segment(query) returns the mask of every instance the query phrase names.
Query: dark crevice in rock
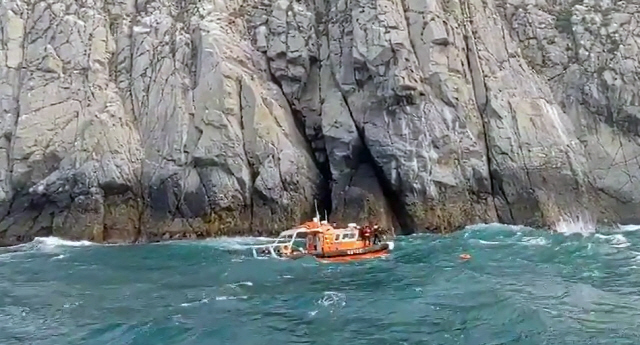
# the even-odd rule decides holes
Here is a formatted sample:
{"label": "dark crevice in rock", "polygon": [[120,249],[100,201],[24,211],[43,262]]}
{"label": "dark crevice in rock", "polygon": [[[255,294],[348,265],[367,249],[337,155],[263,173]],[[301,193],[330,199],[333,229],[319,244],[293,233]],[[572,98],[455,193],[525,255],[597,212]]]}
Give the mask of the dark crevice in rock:
{"label": "dark crevice in rock", "polygon": [[[381,166],[379,166],[366,142],[366,137],[364,127],[357,122],[346,97],[341,89],[340,93],[343,97],[343,101],[355,126],[358,137],[362,145],[359,160],[363,164],[369,164],[371,167],[387,204],[392,213],[392,222],[400,227],[400,233],[405,235],[415,233],[415,227],[411,224],[408,210],[406,208],[405,204],[393,187],[391,182],[386,176]],[[356,171],[354,169],[353,174],[355,175]]]}
{"label": "dark crevice in rock", "polygon": [[[146,211],[145,208],[146,206],[144,202],[146,200],[142,197],[138,197],[136,201],[137,211],[137,227],[135,230],[134,237],[130,243],[137,243],[142,242],[143,234],[143,229],[144,215]],[[139,192],[133,195],[141,195],[141,188]]]}
{"label": "dark crevice in rock", "polygon": [[[332,209],[331,192],[331,174],[328,160],[325,162],[320,162],[314,153],[311,141],[306,134],[302,113],[293,105],[289,99],[285,95],[285,98],[292,113],[293,119],[299,133],[304,140],[306,145],[305,149],[309,154],[316,167],[322,176],[319,187],[318,204],[318,210],[326,210],[327,216],[329,217]],[[279,89],[284,95],[286,94],[280,81],[273,73],[269,64],[267,64],[267,67],[271,80]]]}
{"label": "dark crevice in rock", "polygon": [[[0,206],[0,222],[4,221],[5,219],[11,215],[11,211],[16,200],[16,194],[13,194],[9,199],[9,201]],[[1,228],[0,231],[2,230]]]}
{"label": "dark crevice in rock", "polygon": [[138,208],[138,219],[136,233],[135,237],[131,243],[138,243],[144,241],[144,237],[145,217],[146,213],[149,209],[149,192],[145,193],[145,189],[143,181],[144,171],[145,165],[141,163],[139,173],[137,177],[134,182],[137,187],[133,194],[138,197],[137,198],[136,204]]}
{"label": "dark crevice in rock", "polygon": [[250,216],[249,224],[253,225],[254,215],[254,204],[252,195],[255,183],[258,177],[258,173],[254,165],[256,163],[251,157],[247,149],[246,145],[247,139],[248,141],[245,123],[245,106],[243,96],[243,81],[240,79],[238,82],[238,95],[239,99],[240,119],[240,123],[241,131],[243,136],[242,141],[242,146],[250,173],[251,183],[248,187],[249,195],[247,195],[247,201],[249,209],[249,218]]}
{"label": "dark crevice in rock", "polygon": [[119,183],[115,181],[107,181],[99,185],[103,192],[105,197],[119,195],[123,195],[130,191],[131,187],[127,184],[123,183]]}

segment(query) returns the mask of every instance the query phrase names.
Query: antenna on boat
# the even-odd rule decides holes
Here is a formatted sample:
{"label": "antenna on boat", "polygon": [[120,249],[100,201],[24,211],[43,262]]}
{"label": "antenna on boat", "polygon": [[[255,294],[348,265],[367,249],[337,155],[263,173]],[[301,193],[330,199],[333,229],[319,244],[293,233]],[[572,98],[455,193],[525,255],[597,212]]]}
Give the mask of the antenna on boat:
{"label": "antenna on boat", "polygon": [[314,199],[315,210],[316,212],[316,216],[318,220],[319,221],[320,221],[320,217],[317,204],[317,200]]}
{"label": "antenna on boat", "polygon": [[325,221],[329,222],[328,221],[327,209],[326,211],[326,209],[324,210],[325,216]]}

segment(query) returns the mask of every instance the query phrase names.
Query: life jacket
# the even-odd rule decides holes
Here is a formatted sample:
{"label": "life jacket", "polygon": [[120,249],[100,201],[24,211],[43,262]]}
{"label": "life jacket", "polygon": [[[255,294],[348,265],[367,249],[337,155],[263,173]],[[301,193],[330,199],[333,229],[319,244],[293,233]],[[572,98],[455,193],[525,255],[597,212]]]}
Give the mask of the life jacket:
{"label": "life jacket", "polygon": [[369,237],[371,234],[371,228],[367,226],[367,227],[364,228],[363,233],[364,237]]}

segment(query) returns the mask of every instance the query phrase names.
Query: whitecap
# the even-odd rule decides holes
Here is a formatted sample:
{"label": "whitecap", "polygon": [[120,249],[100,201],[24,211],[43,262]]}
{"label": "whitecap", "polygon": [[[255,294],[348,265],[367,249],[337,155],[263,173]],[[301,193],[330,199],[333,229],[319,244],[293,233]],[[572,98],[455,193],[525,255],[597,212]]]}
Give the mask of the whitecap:
{"label": "whitecap", "polygon": [[318,304],[325,306],[332,306],[330,305],[342,306],[346,305],[346,295],[343,293],[336,292],[330,291],[325,291],[322,298],[315,302]]}
{"label": "whitecap", "polygon": [[261,237],[214,237],[216,238],[211,238],[199,240],[184,240],[186,239],[163,241],[154,244],[160,245],[167,244],[189,246],[210,246],[218,249],[239,251],[237,250],[247,250],[248,246],[273,241],[275,238]]}
{"label": "whitecap", "polygon": [[[83,247],[99,245],[99,244],[88,241],[74,241],[66,240],[56,237],[36,237],[33,241],[5,248],[8,252],[0,254],[3,259],[33,252],[58,253],[65,248]],[[62,256],[56,256],[57,260]]]}
{"label": "whitecap", "polygon": [[498,229],[503,230],[520,231],[532,229],[528,227],[523,225],[516,225],[497,223],[478,223],[465,227],[465,230],[470,230],[472,231],[477,230]]}
{"label": "whitecap", "polygon": [[236,288],[240,286],[253,286],[253,283],[250,281],[245,281],[241,282],[232,284],[226,284],[231,287]]}
{"label": "whitecap", "polygon": [[613,247],[620,248],[625,248],[630,246],[630,243],[622,243],[620,244],[612,244]]}
{"label": "whitecap", "polygon": [[216,298],[214,298],[218,301],[223,300],[231,300],[242,299],[246,299],[249,297],[247,296],[216,296]]}
{"label": "whitecap", "polygon": [[208,297],[194,302],[190,302],[182,303],[181,306],[184,307],[190,306],[193,305],[208,303],[209,301]]}
{"label": "whitecap", "polygon": [[246,250],[248,245],[253,245],[271,241],[275,240],[273,238],[263,237],[218,237],[197,242],[200,244],[210,245],[221,249],[234,250]]}
{"label": "whitecap", "polygon": [[40,244],[40,245],[49,247],[64,246],[76,247],[87,246],[97,245],[96,243],[84,240],[78,241],[65,240],[57,237],[36,237],[32,243]]}
{"label": "whitecap", "polygon": [[87,241],[71,241],[65,240],[55,237],[37,237],[31,242],[25,243],[10,247],[8,249],[21,252],[30,252],[35,251],[46,252],[50,252],[63,247],[79,247],[95,245],[94,243]]}
{"label": "whitecap", "polygon": [[79,305],[80,304],[82,303],[80,302],[71,302],[69,303],[65,303],[63,306],[63,308],[71,308]]}
{"label": "whitecap", "polygon": [[640,230],[640,225],[633,224],[623,225],[617,224],[615,230],[622,232],[629,232],[636,231]]}
{"label": "whitecap", "polygon": [[542,246],[547,245],[549,244],[549,240],[543,237],[523,237],[521,243],[525,245],[537,245]]}
{"label": "whitecap", "polygon": [[488,245],[497,244],[501,244],[504,242],[489,241],[479,240],[475,240],[478,242],[482,244],[490,244]]}
{"label": "whitecap", "polygon": [[613,247],[622,248],[630,246],[629,242],[624,235],[620,234],[607,235],[597,234],[594,237],[608,241]]}
{"label": "whitecap", "polygon": [[601,234],[595,234],[594,237],[601,239],[609,240],[613,243],[624,243],[628,242],[626,238],[623,234],[613,234],[609,235]]}

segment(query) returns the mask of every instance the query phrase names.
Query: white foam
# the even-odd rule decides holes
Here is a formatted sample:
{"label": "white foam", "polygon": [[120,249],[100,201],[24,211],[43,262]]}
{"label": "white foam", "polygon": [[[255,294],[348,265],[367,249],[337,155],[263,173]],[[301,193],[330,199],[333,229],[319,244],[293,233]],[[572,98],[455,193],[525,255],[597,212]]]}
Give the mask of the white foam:
{"label": "white foam", "polygon": [[273,238],[263,237],[218,237],[204,240],[196,241],[192,241],[182,244],[197,245],[209,245],[220,249],[231,250],[247,250],[246,245],[253,245],[271,241],[275,240]]}
{"label": "white foam", "polygon": [[489,245],[502,244],[502,242],[491,241],[479,240],[478,238],[477,242],[480,242],[478,243]]}
{"label": "white foam", "polygon": [[253,286],[253,283],[250,281],[243,281],[245,282],[241,282],[233,284],[226,284],[231,287],[236,288],[240,286]]}
{"label": "white foam", "polygon": [[523,237],[522,240],[522,244],[527,245],[534,245],[541,246],[548,245],[550,242],[546,238],[542,237]]}
{"label": "white foam", "polygon": [[615,230],[622,232],[629,232],[636,231],[640,230],[640,225],[633,224],[623,225],[618,224]]}
{"label": "white foam", "polygon": [[63,308],[71,308],[77,306],[83,302],[68,302],[70,303],[65,303],[63,306]]}
{"label": "white foam", "polygon": [[56,237],[36,237],[32,243],[40,246],[45,247],[51,248],[59,246],[79,247],[96,245],[98,244],[88,241],[74,241],[66,240]]}
{"label": "white foam", "polygon": [[527,227],[522,225],[513,225],[498,223],[479,223],[471,225],[470,225],[466,227],[466,230],[485,230],[488,228],[493,228],[491,229],[500,228],[501,230],[505,230],[520,231],[524,230],[531,229]]}
{"label": "white foam", "polygon": [[316,303],[324,306],[328,306],[333,305],[342,306],[346,305],[346,295],[343,293],[336,292],[330,291],[326,291],[321,299],[319,299]]}
{"label": "white foam", "polygon": [[30,242],[13,246],[6,248],[11,251],[2,255],[2,256],[11,255],[17,255],[20,253],[36,252],[57,253],[64,248],[73,247],[82,247],[100,245],[89,241],[74,241],[66,240],[56,237],[37,237],[31,242]]}
{"label": "white foam", "polygon": [[209,301],[208,297],[194,302],[190,302],[182,303],[181,306],[184,307],[200,304],[208,303]]}
{"label": "white foam", "polygon": [[612,246],[618,248],[622,248],[630,246],[630,244],[624,235],[620,234],[605,235],[601,234],[595,234],[594,237],[608,241]]}
{"label": "white foam", "polygon": [[218,301],[223,300],[231,300],[242,299],[246,299],[249,297],[247,296],[216,296],[216,298],[214,298]]}

